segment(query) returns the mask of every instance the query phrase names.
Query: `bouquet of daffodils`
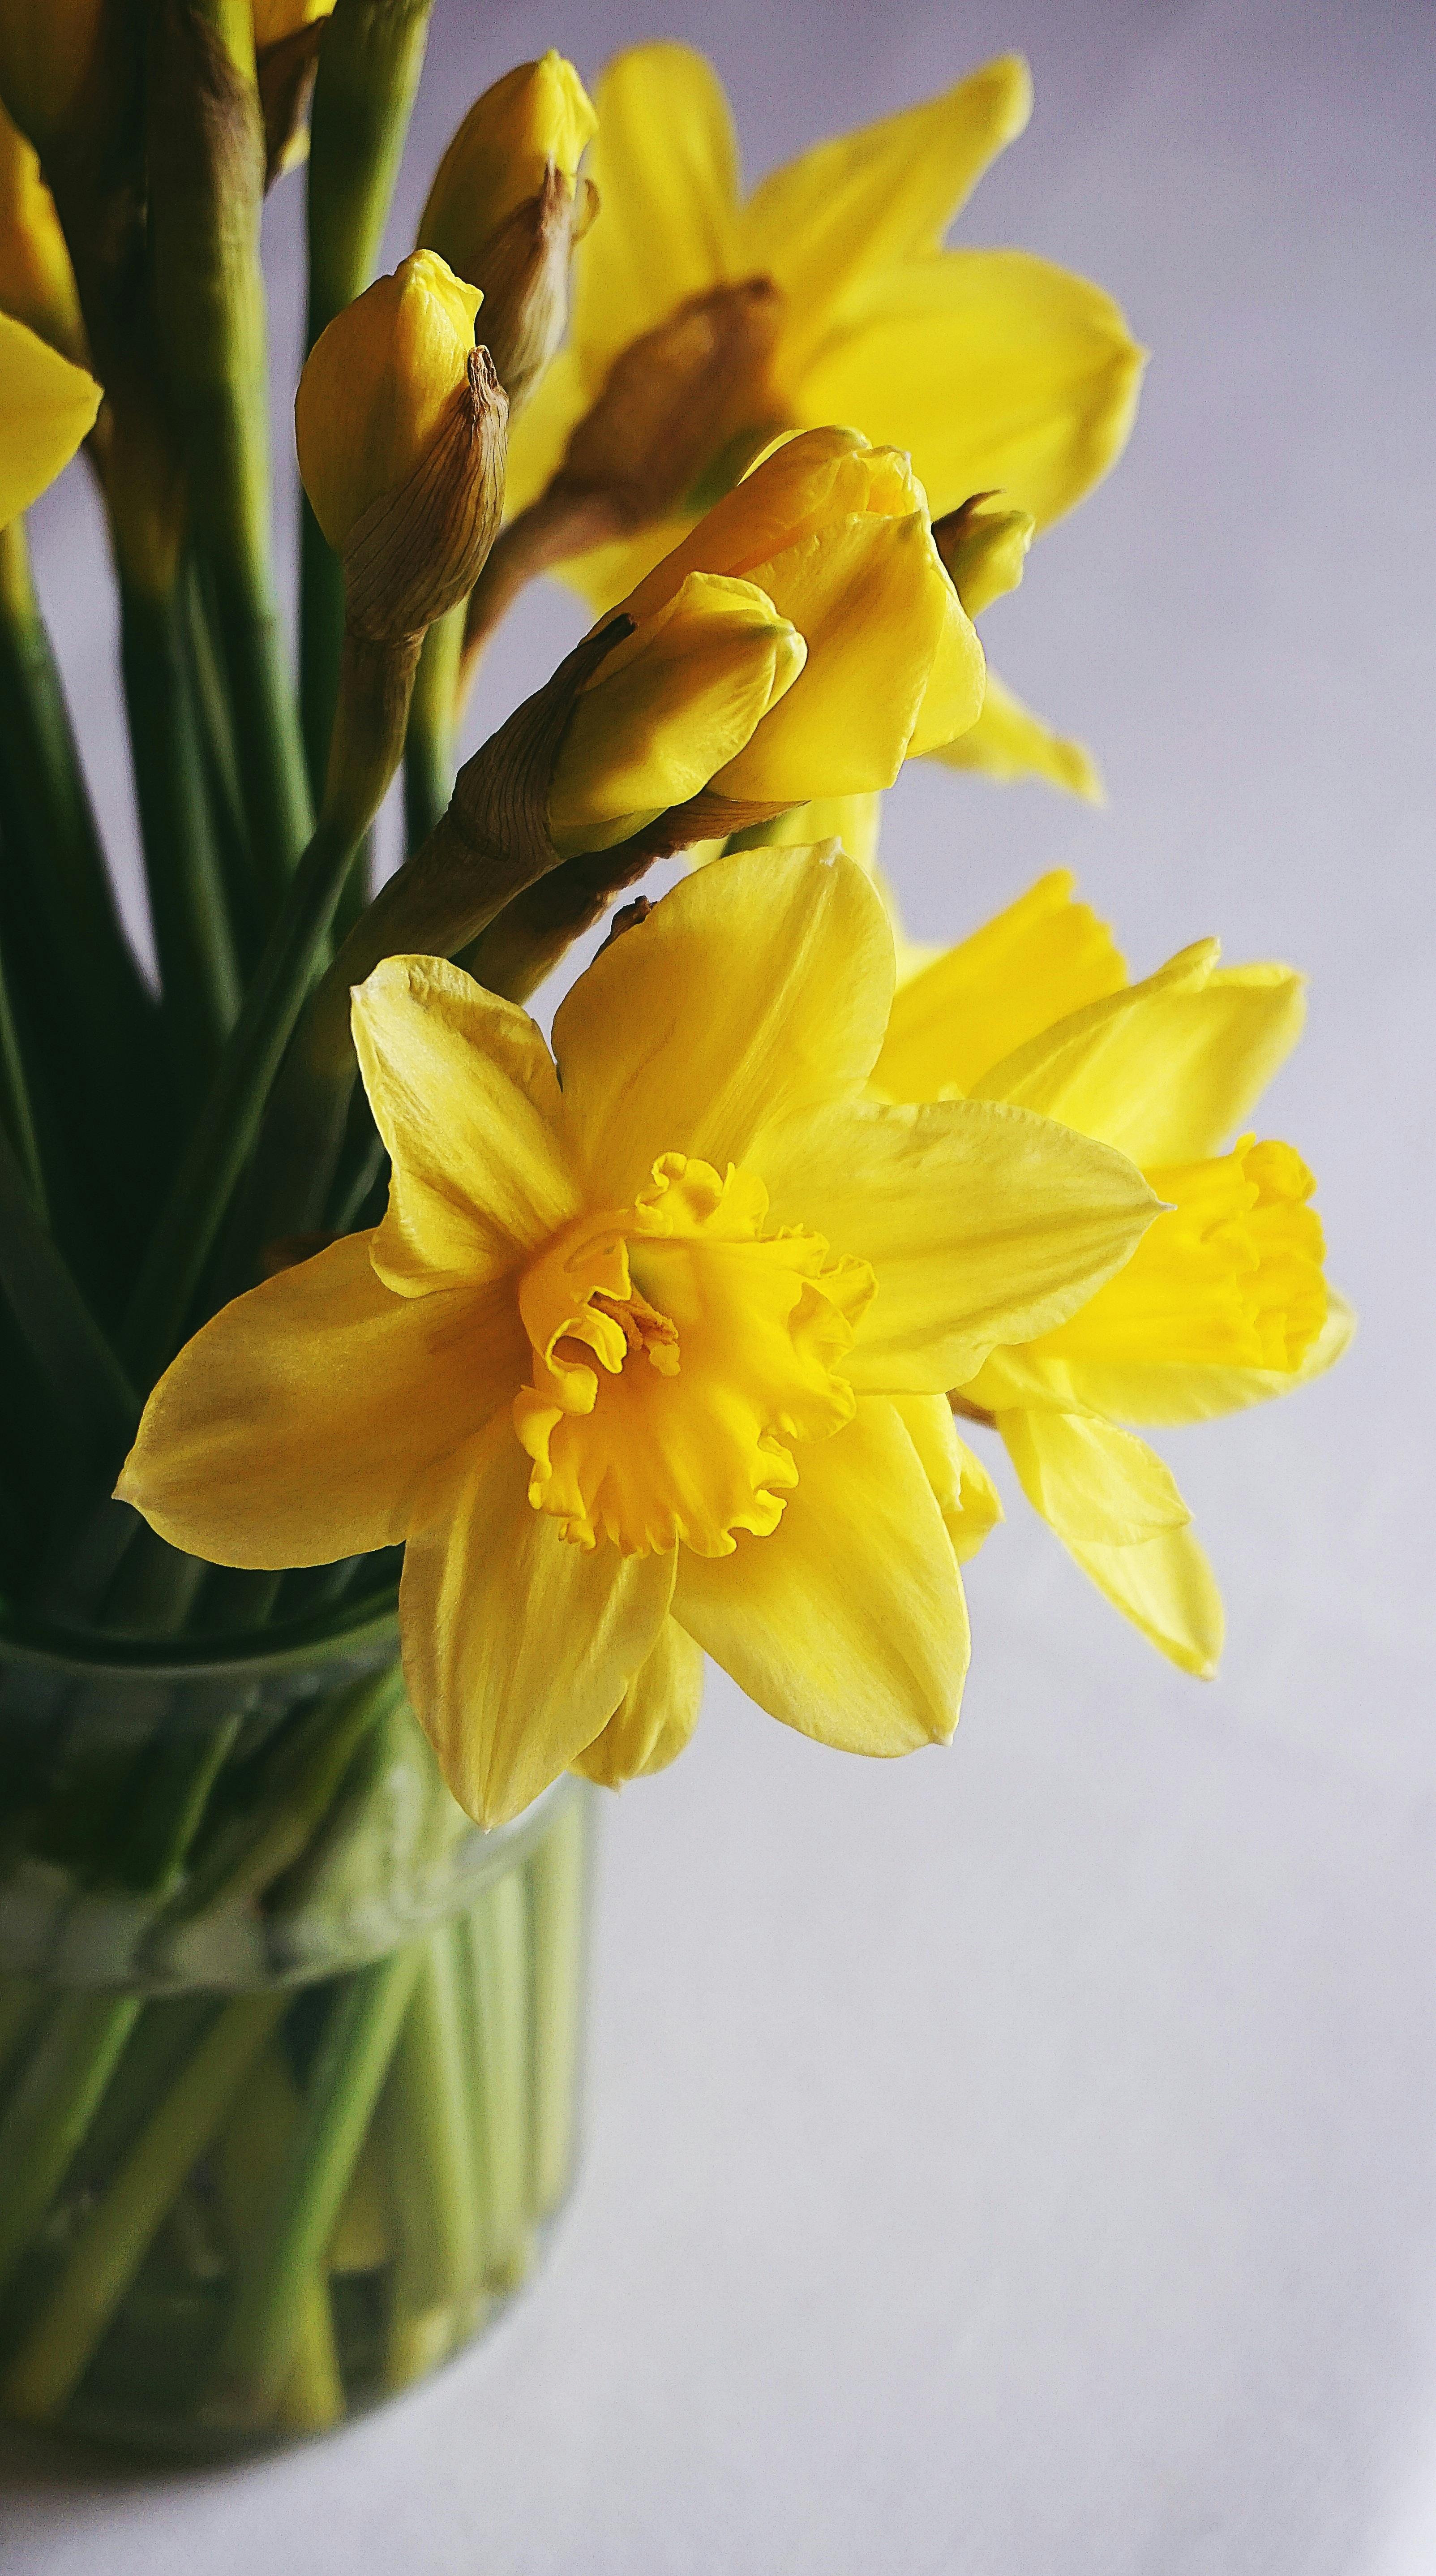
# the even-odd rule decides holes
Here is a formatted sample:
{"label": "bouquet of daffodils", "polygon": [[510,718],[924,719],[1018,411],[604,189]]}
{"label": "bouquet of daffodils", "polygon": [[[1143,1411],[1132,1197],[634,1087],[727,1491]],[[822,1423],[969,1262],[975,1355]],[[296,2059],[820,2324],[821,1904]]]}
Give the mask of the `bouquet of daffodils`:
{"label": "bouquet of daffodils", "polygon": [[[556,53],[506,72],[466,114],[434,176],[412,253],[374,275],[427,30],[422,0],[0,0],[0,1657],[5,1979],[0,1986],[0,2402],[25,2415],[198,2444],[318,2427],[443,2355],[516,2279],[568,2176],[584,1794],[670,1763],[696,1726],[706,1655],[778,1720],[843,1751],[889,1757],[951,1737],[970,1651],[961,1567],[1002,1516],[985,1457],[1001,1441],[1024,1494],[1118,1611],[1186,1671],[1214,1671],[1221,1602],[1180,1492],[1140,1430],[1231,1411],[1303,1383],[1344,1345],[1305,1163],[1248,1121],[1301,1024],[1300,977],[1199,942],[1134,984],[1109,931],[1056,875],[941,955],[909,946],[875,862],[878,801],[910,757],[1095,795],[1094,770],[988,671],[975,620],[1021,577],[1030,541],[1107,472],[1132,424],[1142,359],[1103,291],[1023,252],[943,248],[953,214],[1029,113],[1026,68],[1002,59],[925,105],[808,151],[744,196],[725,96],[698,56],[661,43],[619,57],[590,96]],[[156,981],[127,945],[27,564],[24,511],[82,444],[105,502]],[[294,685],[272,546],[261,218],[267,185],[307,162],[309,343],[294,410],[304,514]],[[590,633],[454,776],[472,672],[528,581],[554,572],[587,602]],[[524,1003],[656,859],[683,856],[672,891],[625,901],[544,1039]],[[372,892],[369,827],[402,768],[407,856]]]}

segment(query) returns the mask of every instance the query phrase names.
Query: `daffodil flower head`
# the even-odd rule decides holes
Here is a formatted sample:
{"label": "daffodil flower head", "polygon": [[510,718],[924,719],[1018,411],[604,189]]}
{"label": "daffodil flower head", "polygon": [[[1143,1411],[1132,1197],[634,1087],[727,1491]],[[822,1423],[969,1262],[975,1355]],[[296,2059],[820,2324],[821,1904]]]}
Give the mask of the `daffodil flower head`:
{"label": "daffodil flower head", "polygon": [[1135,986],[1107,928],[1074,895],[1070,876],[1054,873],[974,936],[936,960],[899,991],[875,1079],[884,1092],[912,1098],[951,1092],[1027,1106],[1130,1153],[1164,1207],[1127,1264],[1063,1323],[1022,1346],[996,1350],[956,1400],[999,1430],[1029,1499],[1106,1596],[1176,1664],[1203,1677],[1214,1671],[1222,1640],[1221,1596],[1165,1463],[1128,1426],[1185,1423],[1238,1409],[1307,1383],[1341,1356],[1352,1331],[1350,1312],[1326,1285],[1312,1174],[1292,1146],[1246,1130],[1251,1109],[1300,1033],[1304,1007],[1301,977],[1279,964],[1222,968],[1216,941],[1202,941]]}
{"label": "daffodil flower head", "polygon": [[183,1351],[151,1398],[119,1491],[175,1542],[225,1563],[291,1565],[406,1541],[401,1617],[409,1692],[462,1803],[484,1823],[515,1813],[568,1764],[612,1780],[672,1757],[695,1718],[697,1654],[711,1653],[777,1718],[845,1750],[892,1755],[950,1735],[968,1653],[959,1561],[997,1516],[990,1485],[957,1440],[943,1389],[975,1373],[995,1344],[1055,1328],[1128,1258],[1157,1204],[1126,1156],[1004,1103],[891,1106],[863,1097],[893,996],[892,943],[879,898],[854,864],[828,852],[761,849],[700,869],[603,950],[559,1009],[552,1056],[528,1017],[433,958],[390,958],[354,995],[355,1045],[394,1177],[383,1223],[285,1271],[224,1310]]}

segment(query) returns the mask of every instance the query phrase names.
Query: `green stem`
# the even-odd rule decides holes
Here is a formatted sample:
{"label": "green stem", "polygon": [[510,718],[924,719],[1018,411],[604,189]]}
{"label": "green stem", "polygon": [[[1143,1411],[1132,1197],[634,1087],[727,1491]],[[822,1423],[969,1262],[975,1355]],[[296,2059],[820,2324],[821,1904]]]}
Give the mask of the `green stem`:
{"label": "green stem", "polygon": [[469,1954],[472,2003],[476,2021],[476,2142],[485,2220],[485,2265],[487,2277],[499,2287],[513,2287],[527,2269],[531,2137],[529,2084],[530,1994],[526,1908],[521,1873],[512,1870],[495,1878],[478,1896],[461,1927]]}
{"label": "green stem", "polygon": [[0,2286],[8,2281],[65,2175],[75,2151],[85,2135],[143,2003],[136,1994],[75,1992],[63,1995],[0,2120],[0,2171],[6,2178],[0,2201]]}
{"label": "green stem", "polygon": [[583,2006],[584,1946],[591,1799],[575,1795],[564,1806],[537,1847],[529,1867],[533,1984],[533,2201],[536,2215],[542,2219],[558,2207],[567,2192],[574,2163],[574,2125]]}
{"label": "green stem", "polygon": [[265,573],[253,563],[214,560],[218,636],[229,686],[251,852],[259,882],[271,914],[277,909],[312,834],[312,807],[297,714],[278,615]]}
{"label": "green stem", "polygon": [[117,1463],[127,1446],[139,1413],[135,1394],[33,1203],[23,1174],[5,1135],[0,1132],[0,1286],[40,1376],[56,1422],[93,1459]]}
{"label": "green stem", "polygon": [[215,643],[213,612],[200,565],[191,562],[188,600],[190,665],[206,788],[221,881],[226,895],[232,935],[245,982],[262,950],[265,922],[256,874],[251,858],[242,789],[227,690]]}
{"label": "green stem", "polygon": [[188,1095],[194,1083],[209,1078],[238,1013],[240,989],[225,895],[210,829],[202,755],[190,682],[183,602],[179,592],[151,596],[122,580],[122,665],[151,912],[161,972],[163,1017],[169,1042],[171,1070]]}
{"label": "green stem", "polygon": [[465,612],[463,603],[432,624],[426,636],[415,683],[405,747],[404,779],[405,853],[416,851],[435,828],[449,804],[455,782],[455,711]]}
{"label": "green stem", "polygon": [[271,2420],[291,2369],[305,2286],[323,2256],[389,2065],[420,1966],[419,1947],[412,1945],[356,1973],[338,1992],[308,2082],[285,2163],[283,2183],[244,2279],[220,2354],[207,2413],[213,2421],[259,2427]]}
{"label": "green stem", "polygon": [[148,205],[155,320],[189,471],[195,529],[212,579],[216,638],[228,685],[251,856],[260,887],[275,905],[310,836],[311,815],[296,708],[281,645],[270,556],[270,468],[265,293],[259,251],[266,157],[263,118],[257,91],[253,15],[236,0],[157,0],[150,17],[147,59]]}
{"label": "green stem", "polygon": [[[311,117],[308,186],[309,271],[306,352],[333,318],[371,283],[375,270],[424,55],[431,0],[336,0],[321,50]],[[301,684],[304,742],[311,788],[317,803],[325,780],[338,693],[344,614],[343,572],[305,504],[301,540]]]}
{"label": "green stem", "polygon": [[280,1993],[232,2000],[141,2133],[80,2234],[58,2284],[0,2383],[0,2402],[24,2419],[44,2421],[61,2409],[81,2379],[108,2324],[189,2171],[221,2125],[244,2080],[287,2005],[288,1997]]}
{"label": "green stem", "polygon": [[110,1142],[136,1161],[135,1123],[154,1108],[158,1024],[154,1007],[126,939],[103,857],[59,676],[30,578],[22,519],[0,531],[0,808],[6,839],[6,871],[19,909],[30,915],[37,953],[25,960],[30,972],[42,961],[57,993],[50,1012],[62,1030],[76,1097]]}
{"label": "green stem", "polygon": [[480,2257],[470,2053],[458,1932],[454,1923],[441,1923],[421,1942],[422,1961],[386,2087],[384,2118],[391,2194],[397,2218],[398,2246],[388,2376],[391,2385],[402,2384],[438,2359],[463,2328],[465,2306],[478,2287]]}
{"label": "green stem", "polygon": [[38,1217],[44,1220],[48,1211],[44,1172],[32,1112],[29,1087],[4,969],[0,963],[0,1119]]}
{"label": "green stem", "polygon": [[161,1216],[127,1316],[124,1341],[146,1383],[158,1375],[181,1340],[233,1194],[257,1137],[265,1103],[301,1011],[356,849],[400,757],[417,647],[412,638],[378,646],[350,637],[324,813],[281,909],[200,1113]]}

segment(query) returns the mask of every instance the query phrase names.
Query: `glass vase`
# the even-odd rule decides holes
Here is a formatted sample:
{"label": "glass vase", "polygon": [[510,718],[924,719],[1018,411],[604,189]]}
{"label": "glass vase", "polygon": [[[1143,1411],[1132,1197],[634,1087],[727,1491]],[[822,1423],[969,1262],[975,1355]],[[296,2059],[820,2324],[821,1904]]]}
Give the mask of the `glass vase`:
{"label": "glass vase", "polygon": [[593,1792],[566,1777],[510,1827],[480,1834],[456,1808],[404,1697],[390,1632],[325,1651],[99,1662],[5,1646],[0,1671],[0,2411],[69,2435],[175,2456],[215,2458],[274,2446],[336,2425],[437,2366],[480,2330],[525,2279],[569,2190],[575,2156]]}

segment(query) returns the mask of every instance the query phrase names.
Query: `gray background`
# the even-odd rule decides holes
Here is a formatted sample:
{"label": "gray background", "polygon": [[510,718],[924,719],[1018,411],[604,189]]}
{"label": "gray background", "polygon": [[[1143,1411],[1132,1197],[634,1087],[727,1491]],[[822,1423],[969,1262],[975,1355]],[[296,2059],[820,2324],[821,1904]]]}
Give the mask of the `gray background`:
{"label": "gray background", "polygon": [[[672,1774],[607,1803],[587,2171],[547,2273],[492,2339],[423,2394],[318,2449],[240,2473],[134,2481],[9,2441],[0,2477],[4,2564],[32,2575],[529,2576],[799,2576],[1428,2576],[1436,2556],[1436,1758],[1429,1702],[1432,653],[1432,237],[1436,23],[1426,7],[1247,5],[694,6],[441,4],[394,247],[403,250],[431,161],[470,96],[507,63],[554,41],[592,73],[615,44],[670,31],[706,44],[736,96],[750,172],[1019,44],[1037,75],[1033,126],[982,186],[961,238],[1023,244],[1093,274],[1118,294],[1155,357],[1129,458],[1079,515],[1048,538],[986,632],[1003,675],[1099,753],[1111,804],[1094,815],[1044,792],[914,772],[892,798],[886,850],[916,929],[949,937],[1059,862],[1118,925],[1137,971],[1214,928],[1233,958],[1286,955],[1312,972],[1311,1027],[1270,1108],[1319,1170],[1334,1273],[1362,1309],[1362,1339],[1338,1376],[1299,1400],[1167,1443],[1224,1581],[1231,1627],[1223,1678],[1206,1689],[1167,1670],[1020,1514],[970,1570],[976,1658],[956,1747],[899,1766],[861,1766],[788,1737],[715,1679],[695,1746]],[[42,509],[45,588],[89,722],[110,687],[82,484],[73,476]],[[578,611],[556,591],[533,601],[487,700],[490,721],[578,630]],[[278,335],[293,340],[295,181],[273,220]],[[124,814],[118,752],[96,779],[108,812]]]}

